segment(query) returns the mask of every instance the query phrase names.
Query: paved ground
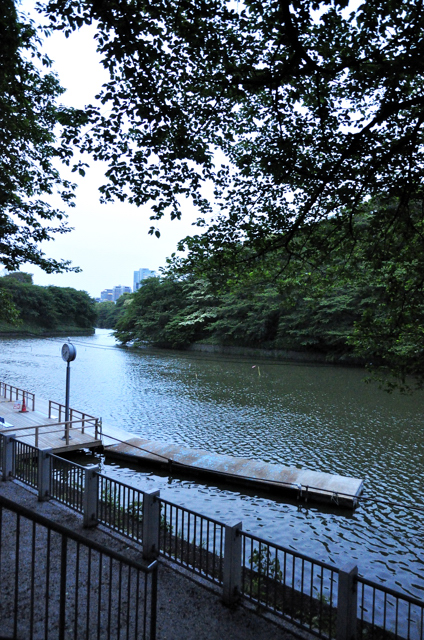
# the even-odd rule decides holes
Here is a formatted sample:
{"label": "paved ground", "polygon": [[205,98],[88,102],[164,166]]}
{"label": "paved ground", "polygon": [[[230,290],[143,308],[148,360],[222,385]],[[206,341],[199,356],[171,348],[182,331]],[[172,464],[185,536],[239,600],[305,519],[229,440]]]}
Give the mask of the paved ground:
{"label": "paved ground", "polygon": [[[240,605],[232,610],[223,605],[219,595],[206,585],[200,584],[184,572],[177,571],[164,561],[160,561],[158,581],[158,611],[157,640],[293,640],[294,635],[298,635],[294,630],[284,627],[278,622],[259,615],[251,608]],[[82,528],[82,518],[70,510],[52,501],[39,503],[34,493],[15,482],[10,481],[0,482],[0,494],[86,536],[120,552],[129,553],[134,556],[139,550],[123,538],[112,534],[100,528],[88,530]]]}

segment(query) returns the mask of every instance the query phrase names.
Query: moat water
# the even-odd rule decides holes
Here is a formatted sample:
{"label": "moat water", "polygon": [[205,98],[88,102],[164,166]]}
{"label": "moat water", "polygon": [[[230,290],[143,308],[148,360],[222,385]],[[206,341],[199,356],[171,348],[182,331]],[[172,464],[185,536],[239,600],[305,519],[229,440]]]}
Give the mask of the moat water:
{"label": "moat water", "polygon": [[[311,504],[308,508],[265,494],[237,490],[230,486],[200,483],[194,480],[172,477],[101,461],[105,472],[143,489],[160,489],[163,497],[225,522],[243,521],[243,529],[313,557],[340,565],[353,560],[358,564],[360,574],[420,598],[424,592],[424,392],[405,397],[397,393],[390,395],[363,381],[364,373],[360,369],[319,365],[298,364],[254,358],[156,350],[140,350],[118,347],[109,331],[99,329],[94,336],[74,338],[78,356],[71,366],[71,406],[102,418],[105,424],[118,427],[144,437],[232,455],[361,478],[365,481],[364,499],[355,511],[333,509]],[[66,365],[61,359],[60,350],[65,339],[2,338],[0,350],[0,379],[48,399],[64,402]]]}

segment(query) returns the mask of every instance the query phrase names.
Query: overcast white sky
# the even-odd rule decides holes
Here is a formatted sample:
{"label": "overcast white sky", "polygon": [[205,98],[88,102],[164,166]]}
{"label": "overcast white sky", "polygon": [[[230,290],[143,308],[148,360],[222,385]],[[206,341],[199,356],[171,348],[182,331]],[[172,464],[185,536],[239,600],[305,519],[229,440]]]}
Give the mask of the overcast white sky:
{"label": "overcast white sky", "polygon": [[[45,285],[68,286],[87,291],[92,297],[98,297],[101,290],[118,285],[132,286],[134,271],[144,267],[156,270],[165,264],[166,258],[175,250],[178,240],[197,231],[191,225],[197,215],[188,202],[182,221],[165,219],[158,224],[162,234],[160,240],[147,234],[152,223],[149,219],[150,212],[148,207],[141,208],[121,203],[101,205],[97,189],[102,183],[105,167],[86,158],[91,167],[84,178],[78,179],[71,173],[72,180],[79,183],[75,208],[65,209],[60,200],[56,203],[69,214],[68,223],[75,231],[59,236],[55,236],[55,240],[43,244],[43,249],[48,257],[69,259],[83,269],[82,273],[46,274],[39,268],[29,265],[21,269],[34,274],[34,284]],[[80,107],[92,102],[106,76],[97,56],[91,30],[87,26],[67,39],[59,32],[44,41],[44,49],[54,62],[54,70],[58,73],[62,86],[68,90],[62,97],[62,102]],[[20,8],[35,18],[36,14],[32,10],[36,0],[25,0]]]}

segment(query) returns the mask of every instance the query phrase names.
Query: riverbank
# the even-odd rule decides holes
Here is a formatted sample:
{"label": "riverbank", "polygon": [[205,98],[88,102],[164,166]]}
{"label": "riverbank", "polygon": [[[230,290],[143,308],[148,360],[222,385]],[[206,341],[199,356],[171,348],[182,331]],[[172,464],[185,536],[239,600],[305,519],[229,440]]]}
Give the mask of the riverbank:
{"label": "riverbank", "polygon": [[364,360],[347,355],[339,356],[315,352],[274,349],[270,349],[223,345],[203,343],[194,343],[186,349],[190,352],[200,352],[210,354],[217,354],[235,356],[260,357],[260,358],[303,363],[313,363],[335,365],[339,364],[347,366],[364,367],[366,363]]}
{"label": "riverbank", "polygon": [[75,326],[61,326],[50,329],[44,328],[37,325],[27,324],[23,323],[22,325],[16,326],[8,323],[0,322],[0,338],[15,337],[33,337],[38,338],[49,337],[72,336],[91,336],[95,334],[95,328],[83,328]]}
{"label": "riverbank", "polygon": [[[210,584],[188,575],[182,570],[172,569],[165,560],[160,559],[158,581],[157,640],[221,640],[226,637],[230,640],[292,640],[296,636],[308,637],[306,633],[301,633],[287,625],[283,627],[280,620],[269,616],[261,615],[252,608],[241,604],[232,610],[224,605],[219,596]],[[0,482],[0,493],[11,500],[71,529],[87,538],[134,559],[140,559],[141,547],[122,537],[105,530],[100,526],[94,529],[83,529],[81,517],[69,509],[52,501],[38,502],[37,497],[32,491],[13,481]],[[13,533],[6,530],[1,532],[2,549],[7,549],[8,535],[14,540]],[[25,534],[29,532],[29,528],[21,527],[21,544],[26,545]],[[60,550],[52,545],[51,552],[59,554]],[[49,606],[55,606],[52,601]]]}

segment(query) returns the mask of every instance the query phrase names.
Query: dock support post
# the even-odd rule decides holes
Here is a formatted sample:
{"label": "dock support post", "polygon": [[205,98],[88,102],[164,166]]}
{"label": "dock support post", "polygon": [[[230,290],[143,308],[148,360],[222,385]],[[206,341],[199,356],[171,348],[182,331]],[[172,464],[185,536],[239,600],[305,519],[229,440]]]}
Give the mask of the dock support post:
{"label": "dock support post", "polygon": [[242,528],[242,521],[232,525],[225,525],[225,541],[224,552],[223,575],[223,602],[229,606],[233,605],[239,600],[241,592],[242,564],[242,537],[239,532]]}
{"label": "dock support post", "polygon": [[98,473],[100,469],[99,465],[93,465],[85,469],[85,481],[83,501],[83,526],[87,528],[96,526],[98,523]]}
{"label": "dock support post", "polygon": [[51,464],[51,458],[49,454],[52,452],[52,448],[46,448],[38,450],[38,501],[44,501],[49,500],[50,496],[50,486]]}
{"label": "dock support post", "polygon": [[160,491],[158,490],[148,491],[143,493],[143,536],[142,540],[143,546],[143,558],[147,560],[153,560],[157,558],[159,554],[160,511],[160,502],[158,499],[160,496]]}
{"label": "dock support post", "polygon": [[358,573],[358,569],[356,565],[352,563],[340,569],[338,576],[338,595],[336,640],[355,640],[357,627],[357,582],[356,578]]}
{"label": "dock support post", "polygon": [[2,443],[2,480],[8,480],[12,479],[13,475],[14,461],[14,441],[16,437],[16,434],[10,434],[8,435],[3,435],[2,438],[3,442]]}

